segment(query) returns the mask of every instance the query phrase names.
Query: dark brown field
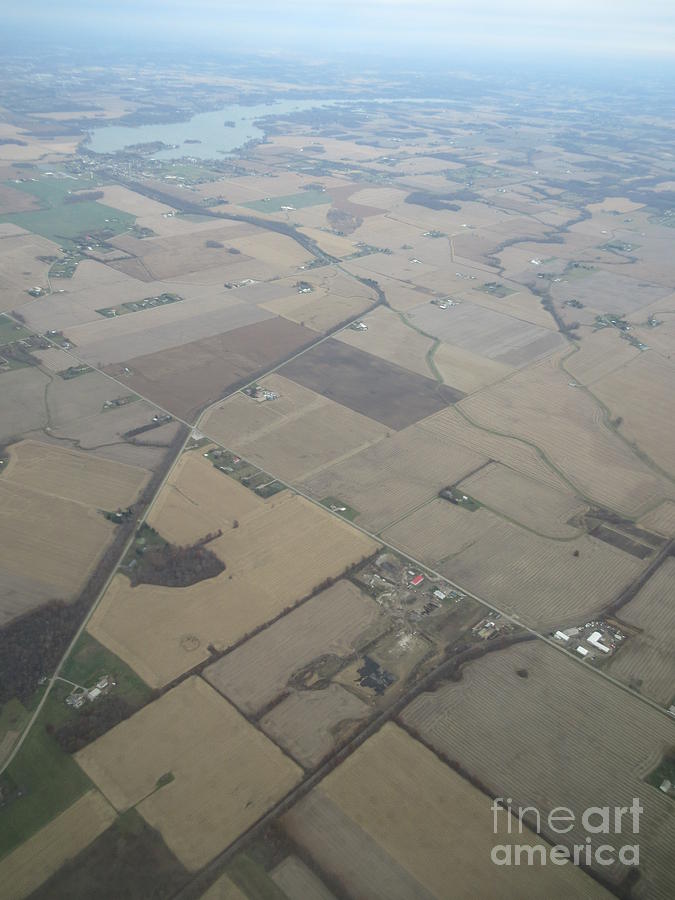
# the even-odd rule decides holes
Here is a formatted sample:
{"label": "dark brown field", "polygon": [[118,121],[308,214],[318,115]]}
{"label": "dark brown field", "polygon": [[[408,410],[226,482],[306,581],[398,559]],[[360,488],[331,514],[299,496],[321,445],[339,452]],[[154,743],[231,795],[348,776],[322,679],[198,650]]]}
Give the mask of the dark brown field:
{"label": "dark brown field", "polygon": [[316,333],[282,318],[277,317],[167,350],[130,359],[125,364],[132,374],[124,376],[121,364],[107,367],[106,371],[125,380],[133,389],[182,419],[193,422],[203,408],[221,397],[236,384],[254,377],[256,373],[265,371],[318,337]]}
{"label": "dark brown field", "polygon": [[411,372],[363,351],[330,339],[283,367],[280,373],[296,382],[379,422],[399,431],[463,398],[464,393],[445,385],[440,385],[433,380]]}

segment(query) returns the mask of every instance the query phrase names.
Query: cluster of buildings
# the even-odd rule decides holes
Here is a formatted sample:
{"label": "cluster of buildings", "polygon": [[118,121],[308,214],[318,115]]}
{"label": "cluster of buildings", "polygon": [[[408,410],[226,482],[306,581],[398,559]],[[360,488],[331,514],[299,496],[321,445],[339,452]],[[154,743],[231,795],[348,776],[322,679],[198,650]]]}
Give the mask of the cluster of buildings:
{"label": "cluster of buildings", "polygon": [[73,691],[67,696],[65,702],[74,709],[79,709],[87,703],[95,701],[108,692],[116,685],[112,677],[104,674],[96,683],[93,687],[89,689],[79,686],[74,687]]}
{"label": "cluster of buildings", "polygon": [[616,627],[599,620],[593,620],[581,626],[555,631],[553,637],[560,642],[574,647],[575,652],[583,658],[601,658],[610,656],[616,649],[618,645],[626,637]]}

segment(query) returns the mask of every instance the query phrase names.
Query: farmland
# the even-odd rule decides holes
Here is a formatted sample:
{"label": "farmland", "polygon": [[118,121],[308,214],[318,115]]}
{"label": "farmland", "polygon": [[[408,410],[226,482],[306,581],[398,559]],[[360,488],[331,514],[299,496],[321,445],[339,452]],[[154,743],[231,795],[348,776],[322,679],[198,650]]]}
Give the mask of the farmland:
{"label": "farmland", "polygon": [[672,645],[675,629],[671,605],[665,601],[672,587],[672,581],[675,574],[675,560],[668,558],[631,602],[620,610],[619,620],[630,627],[627,641],[610,663],[609,670],[613,676],[628,684],[665,707],[669,707],[674,698],[675,664],[673,660]]}
{"label": "farmland", "polygon": [[150,476],[147,471],[33,441],[27,441],[12,446],[0,483],[0,517],[7,535],[0,548],[3,572],[4,597],[0,616],[5,622],[24,611],[53,598],[72,599],[94,568],[113,535],[115,526],[105,520],[100,511],[131,505]]}
{"label": "farmland", "polygon": [[341,581],[315,597],[205,670],[204,677],[239,708],[250,714],[255,714],[277,697],[287,692],[291,676],[312,661],[326,655],[348,656],[370,640],[386,627],[377,605],[348,581]]}
{"label": "farmland", "polygon": [[[541,897],[544,889],[547,897],[604,897],[608,894],[582,872],[569,867],[538,869],[523,867],[492,869],[489,864],[490,850],[495,841],[489,798],[448,768],[435,755],[395,725],[387,724],[282,819],[285,829],[322,868],[336,878],[350,896],[395,899],[445,897],[450,883],[454,897],[469,898],[478,895]],[[526,832],[518,838],[533,843],[536,836]]]}
{"label": "farmland", "polygon": [[220,406],[213,408],[202,421],[202,426],[207,433],[225,446],[232,448],[252,462],[290,481],[299,480],[325,468],[341,458],[349,456],[380,440],[386,433],[386,427],[280,375],[273,375],[259,381],[260,388],[279,395],[273,402],[257,402],[239,392]]}
{"label": "farmland", "polygon": [[[350,530],[349,526],[294,495],[285,492],[265,501],[221,472],[193,451],[184,456],[153,510],[149,521],[165,539],[183,546],[221,528],[224,534],[208,545],[227,565],[220,576],[187,587],[165,588],[154,585],[131,587],[126,575],[116,575],[88,628],[93,636],[131,666],[150,686],[160,686],[208,658],[210,644],[222,651],[292,606],[327,579],[339,576],[345,569],[375,551],[376,543]],[[285,563],[289,559],[296,561],[291,568]]]}
{"label": "farmland", "polygon": [[459,444],[448,442],[427,433],[419,425],[407,428],[317,473],[303,482],[303,486],[317,499],[333,496],[359,510],[360,516],[359,522],[376,533],[405,514],[434,498],[442,487],[460,480],[488,460]]}
{"label": "farmland", "polygon": [[111,824],[115,818],[115,811],[98,791],[89,791],[71,806],[7,856],[0,860],[0,882],[6,886],[11,886],[11,897],[19,900],[30,895],[44,881],[61,867],[63,863],[83,849]]}
{"label": "farmland", "polygon": [[[112,730],[77,755],[78,762],[120,812],[135,807],[148,824],[160,832],[169,847],[187,868],[194,871],[202,866],[255,820],[297,781],[300,771],[278,748],[250,726],[242,716],[201,679],[191,678]],[[158,781],[169,771],[174,777],[158,786]],[[137,749],[132,759],[126,751],[131,744]],[[223,753],[229,762],[226,768],[222,766]]]}
{"label": "farmland", "polygon": [[397,365],[386,362],[360,349],[350,347],[333,339],[328,339],[317,350],[311,350],[282,368],[280,374],[357,412],[370,417],[397,431],[460,399],[462,394],[451,387],[440,386],[430,378],[411,373]]}
{"label": "farmland", "polygon": [[[673,887],[668,848],[672,841],[672,818],[668,820],[669,799],[654,789],[647,789],[642,780],[672,740],[672,725],[659,713],[598,679],[594,674],[542,643],[536,642],[493,653],[465,666],[460,681],[448,683],[416,699],[405,712],[402,721],[435,749],[456,762],[495,795],[512,797],[514,806],[534,806],[544,813],[555,806],[564,805],[579,813],[591,802],[594,806],[630,804],[637,795],[645,809],[639,825],[641,852],[638,896],[668,897]],[[556,841],[578,843],[587,837],[578,823],[567,836],[551,835]],[[604,875],[616,884],[626,872],[618,863],[604,869]],[[494,734],[501,735],[498,746],[494,740]]]}
{"label": "farmland", "polygon": [[[117,365],[107,367],[106,371],[116,376],[121,375],[132,389],[183,419],[194,420],[201,409],[217,400],[238,383],[251,379],[257,372],[271,367],[316,338],[315,332],[280,318],[272,318],[163,351],[126,359],[124,367]],[[128,368],[132,374],[124,375],[124,368]]]}
{"label": "farmland", "polygon": [[[98,41],[84,54],[31,51],[4,64],[0,160],[0,767],[0,895],[73,900],[295,900],[610,897],[664,900],[673,895],[672,622],[675,522],[673,223],[672,118],[664,76],[644,66],[638,79],[599,67],[593,84],[513,69],[440,70],[378,55],[364,69],[346,52],[337,67],[313,48],[311,65],[291,53],[228,52],[225,27],[222,62],[177,48],[168,62],[128,41],[121,57]],[[642,802],[639,871],[614,867],[492,866],[490,852],[507,822],[493,823],[494,795],[542,809]],[[250,121],[255,139],[206,159],[210,147],[228,146]],[[137,128],[177,139],[137,144]],[[96,152],[97,138],[117,135],[118,149]],[[519,842],[537,844],[530,814]],[[205,109],[216,132],[201,133]],[[585,840],[578,826],[563,841]]]}
{"label": "farmland", "polygon": [[589,396],[569,385],[565,375],[547,363],[540,364],[512,377],[509,381],[492,387],[478,395],[468,398],[462,405],[463,410],[478,424],[490,429],[521,437],[538,446],[581,491],[597,503],[630,515],[635,514],[674,489],[650,470],[609,428],[603,426],[599,408]]}

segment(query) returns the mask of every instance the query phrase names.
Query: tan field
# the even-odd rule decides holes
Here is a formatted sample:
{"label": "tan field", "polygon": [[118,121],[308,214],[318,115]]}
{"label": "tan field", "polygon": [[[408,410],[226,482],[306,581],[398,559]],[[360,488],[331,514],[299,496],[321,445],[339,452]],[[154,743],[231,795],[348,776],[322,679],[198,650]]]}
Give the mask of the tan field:
{"label": "tan field", "polygon": [[579,528],[568,524],[569,519],[587,509],[587,505],[581,501],[570,491],[557,491],[500,464],[491,464],[460,483],[460,489],[491,509],[544,536],[556,538],[570,538],[579,534]]}
{"label": "tan field", "polygon": [[[227,569],[220,575],[185,588],[165,588],[147,584],[131,588],[127,577],[117,574],[88,626],[91,634],[129,663],[149,685],[161,686],[209,657],[208,644],[223,650],[296,603],[326,578],[339,576],[346,567],[373,553],[378,545],[335,517],[288,491],[265,501],[212,467],[210,463],[194,453],[184,455],[154,507],[148,521],[171,543],[186,545],[222,527],[224,534],[208,546],[226,562]],[[232,528],[235,518],[240,526]]]}
{"label": "tan field", "polygon": [[334,896],[311,870],[296,856],[289,856],[276,866],[271,875],[272,879],[282,890],[289,900],[335,900]]}
{"label": "tan field", "polygon": [[341,332],[337,339],[427,377],[433,377],[433,372],[430,368],[426,358],[433,345],[433,340],[420,334],[408,325],[394,312],[384,307],[380,307],[363,319],[369,330],[364,333],[348,329]]}
{"label": "tan field", "polygon": [[459,444],[442,440],[414,425],[335,465],[304,481],[303,486],[318,499],[330,496],[348,504],[359,512],[359,524],[376,533],[417,507],[433,499],[441,488],[454,483],[487,460]]}
{"label": "tan field", "polygon": [[103,194],[102,203],[135,216],[141,217],[161,215],[171,211],[171,207],[146,197],[120,185],[109,185],[102,188]]}
{"label": "tan field", "polygon": [[[443,573],[505,611],[520,616],[524,622],[538,629],[559,627],[560,623],[576,624],[607,605],[639,574],[645,563],[633,556],[608,544],[587,535],[571,540],[549,540],[495,517],[493,525],[471,545],[438,567]],[[575,550],[579,551],[578,558],[573,555]],[[481,510],[470,515],[480,515]]]}
{"label": "tan field", "polygon": [[654,352],[644,352],[624,366],[593,384],[593,392],[610,408],[612,416],[619,416],[623,419],[621,430],[628,440],[633,441],[659,465],[671,474],[675,476],[675,429],[663,425],[675,421],[675,395],[673,389],[675,382],[675,363]]}
{"label": "tan field", "polygon": [[[34,162],[68,154],[73,154],[80,140],[80,136],[55,138],[40,138],[32,136],[22,128],[3,122],[0,126],[0,162]],[[4,141],[18,141],[19,144],[4,143]]]}
{"label": "tan field", "polygon": [[628,637],[610,661],[608,669],[613,676],[633,687],[665,707],[669,707],[675,697],[675,659],[672,650],[675,633],[675,622],[671,599],[673,580],[675,576],[675,559],[667,558],[634,599],[618,613],[618,620],[635,628],[636,632]]}
{"label": "tan field", "polygon": [[[633,890],[634,898],[664,900],[672,895],[675,882],[671,864],[675,829],[670,811],[672,800],[642,780],[657,764],[662,754],[672,743],[672,724],[662,714],[633,698],[545,643],[537,641],[492,653],[465,666],[461,679],[415,699],[403,714],[403,720],[437,750],[456,761],[497,796],[512,797],[514,806],[535,806],[542,814],[542,834],[546,834],[546,815],[552,807],[567,806],[579,817],[588,806],[629,806],[636,796],[644,809],[639,822],[639,838],[624,820],[624,835],[590,834],[592,844],[640,844],[640,878]],[[579,821],[568,835],[549,834],[556,843],[583,844],[587,835]],[[618,879],[628,872],[618,862],[596,870],[607,878]]]}
{"label": "tan field", "polygon": [[203,677],[247,714],[254,715],[286,690],[292,675],[309,663],[325,654],[348,657],[387,628],[387,623],[377,603],[348,581],[339,581],[206,669]]}
{"label": "tan field", "polygon": [[635,515],[675,489],[656,475],[616,436],[602,423],[600,407],[582,390],[569,386],[569,379],[551,363],[542,363],[517,374],[507,382],[492,387],[463,401],[462,408],[474,421],[491,429],[522,437],[537,445],[567,476],[579,489],[597,503],[608,506],[623,514]]}
{"label": "tan field", "polygon": [[51,598],[72,599],[85,583],[114,532],[114,526],[95,510],[61,498],[35,492],[0,480],[0,521],[5,538],[0,546],[0,561],[3,571],[3,595],[0,607],[0,620],[5,621]]}
{"label": "tan field", "polygon": [[415,326],[447,343],[486,357],[509,367],[518,367],[528,364],[541,357],[548,355],[563,344],[561,336],[550,328],[532,324],[514,316],[495,311],[464,300],[460,305],[444,310],[431,304],[422,305],[409,313],[410,320]]}
{"label": "tan field", "polygon": [[113,510],[133,503],[148,479],[148,472],[141,468],[112,462],[87,454],[31,440],[27,440],[11,446],[9,461],[3,474],[3,481],[19,487],[24,487],[48,496],[106,510]]}
{"label": "tan field", "polygon": [[416,509],[383,531],[381,537],[415,558],[434,565],[454,556],[466,549],[477,540],[486,536],[497,522],[495,515],[484,508],[471,513],[442,499],[436,498]]}
{"label": "tan field", "polygon": [[280,375],[272,375],[260,381],[260,386],[280,395],[276,401],[257,402],[240,392],[210,411],[200,425],[201,430],[225,446],[231,448],[248,460],[288,481],[309,477],[341,459],[349,457],[382,439],[387,432],[386,427]]}
{"label": "tan field", "polygon": [[667,500],[659,504],[639,521],[640,526],[650,530],[654,530],[668,537],[675,537],[675,502]]}
{"label": "tan field", "polygon": [[275,707],[260,720],[260,726],[267,735],[283,748],[299,763],[306,768],[311,768],[319,764],[335,747],[337,738],[348,735],[352,727],[369,715],[372,707],[339,684],[332,684],[321,690],[308,690],[290,695]]}
{"label": "tan field", "polygon": [[292,295],[260,305],[269,311],[319,332],[327,331],[367,311],[372,305],[372,299],[361,295],[347,296],[330,293],[315,293],[307,300],[308,295],[296,293]]}
{"label": "tan field", "polygon": [[22,900],[34,891],[66,862],[74,857],[110,826],[116,817],[115,810],[98,791],[91,790],[8,855],[0,861],[0,895],[7,900]]}
{"label": "tan field", "polygon": [[101,509],[112,510],[133,503],[150,475],[147,470],[120,464],[87,454],[33,441],[11,445],[10,456],[0,480],[0,523],[6,536],[0,547],[0,562],[3,572],[3,595],[0,607],[0,620],[5,621],[49,599],[72,599],[86,582],[114,533],[115,526],[103,517]]}
{"label": "tan field", "polygon": [[[527,531],[483,508],[472,512],[437,498],[431,503],[421,507],[383,532],[383,539],[421,561],[437,568],[442,574],[508,613],[518,616],[530,626],[543,629],[560,626],[561,622],[573,624],[609,603],[644,567],[644,562],[610,545],[584,534],[573,540],[550,540]],[[579,557],[572,555],[578,549]]]}
{"label": "tan field", "polygon": [[491,432],[489,428],[483,429],[472,424],[462,417],[458,409],[450,407],[418,423],[418,427],[422,430],[433,434],[442,440],[455,442],[471,450],[484,458],[489,458],[500,462],[523,475],[537,480],[557,490],[566,490],[568,487],[562,478],[537,453],[533,447],[512,437],[498,435]]}
{"label": "tan field", "polygon": [[511,367],[478,355],[468,350],[448,344],[440,343],[433,356],[433,360],[445,383],[451,385],[468,394],[480,389],[507,376],[513,371]]}
{"label": "tan field", "polygon": [[[77,761],[119,812],[134,806],[151,827],[156,828],[181,862],[192,871],[199,869],[240,835],[299,780],[301,770],[271,742],[250,725],[226,700],[199,678],[190,678],[113,729],[78,753]],[[169,773],[174,777],[169,783],[158,785],[158,780]]]}
{"label": "tan field", "polygon": [[[434,898],[533,898],[609,897],[605,889],[574,867],[494,867],[489,860],[492,847],[500,840],[508,840],[502,825],[498,838],[494,832],[490,798],[481,793],[400,728],[388,723],[327,777],[281,820],[291,837],[308,851],[321,868],[332,875],[349,895],[380,900],[430,900]],[[523,844],[539,843],[538,837],[527,829],[517,840]]]}
{"label": "tan field", "polygon": [[587,386],[593,386],[597,381],[621,368],[635,357],[640,355],[640,351],[626,341],[621,340],[615,329],[606,328],[598,331],[586,331],[577,351],[569,355],[565,360],[565,367],[576,380]]}
{"label": "tan field", "polygon": [[[83,360],[99,367],[122,362],[131,358],[159,352],[271,318],[271,313],[231,297],[225,292],[211,291],[211,296],[189,299],[109,319],[96,315],[95,320],[68,329],[68,335],[78,348],[78,354]],[[155,293],[146,286],[142,299]]]}

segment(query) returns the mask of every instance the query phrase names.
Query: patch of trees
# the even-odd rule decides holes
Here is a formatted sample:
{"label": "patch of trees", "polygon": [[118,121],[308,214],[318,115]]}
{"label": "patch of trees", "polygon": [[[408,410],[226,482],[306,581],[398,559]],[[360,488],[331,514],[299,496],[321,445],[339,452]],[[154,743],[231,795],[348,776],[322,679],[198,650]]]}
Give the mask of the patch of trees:
{"label": "patch of trees", "polygon": [[[60,747],[66,752],[71,754],[77,752],[121,722],[129,717],[136,711],[135,707],[122,697],[112,695],[103,697],[81,709],[76,716],[59,727],[51,730]],[[51,726],[46,726],[49,731]]]}
{"label": "patch of trees", "polygon": [[137,502],[134,517],[116,527],[113,540],[76,600],[71,603],[56,599],[8,623],[0,629],[0,706],[16,696],[25,705],[33,696],[41,679],[53,673],[83,619],[119,560],[122,551],[136,526],[137,516],[155,494],[185,437],[185,429],[180,429],[167,453]]}
{"label": "patch of trees", "polygon": [[86,191],[75,194],[66,195],[63,200],[63,204],[74,204],[82,202],[95,201],[101,199],[104,195],[103,191],[98,190],[94,191]]}
{"label": "patch of trees", "polygon": [[225,570],[226,566],[218,556],[206,547],[206,544],[222,535],[222,529],[215,533],[210,533],[193,545],[179,546],[167,543],[162,546],[150,548],[141,554],[129,572],[132,587],[145,583],[171,587],[186,587],[209,578],[215,577]]}

